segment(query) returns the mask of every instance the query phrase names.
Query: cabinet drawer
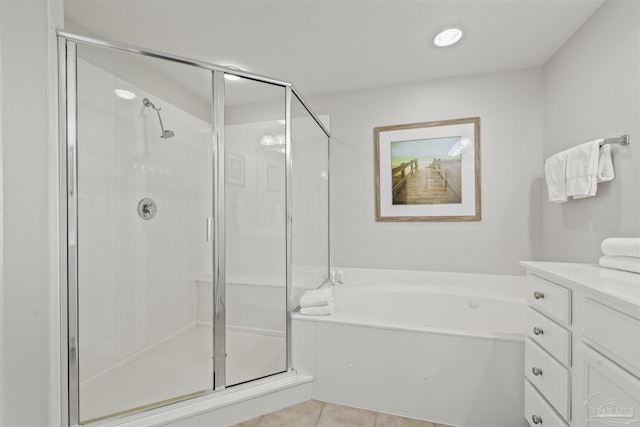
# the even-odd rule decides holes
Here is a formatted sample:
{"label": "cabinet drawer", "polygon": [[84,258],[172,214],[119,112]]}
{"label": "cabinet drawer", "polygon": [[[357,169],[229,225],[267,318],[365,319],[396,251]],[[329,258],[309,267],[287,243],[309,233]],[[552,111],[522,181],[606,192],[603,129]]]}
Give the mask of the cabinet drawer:
{"label": "cabinet drawer", "polygon": [[530,306],[527,311],[527,335],[543,347],[547,351],[566,366],[570,366],[571,332],[556,323],[532,308]]}
{"label": "cabinet drawer", "polygon": [[582,308],[583,336],[592,342],[592,345],[616,362],[639,375],[640,369],[640,320],[636,319],[585,297],[582,301]]}
{"label": "cabinet drawer", "polygon": [[545,400],[529,381],[525,380],[525,416],[531,427],[543,426],[550,427],[567,427],[567,425],[564,421]]}
{"label": "cabinet drawer", "polygon": [[535,307],[541,312],[564,324],[571,325],[571,291],[568,289],[533,275],[527,275],[528,287],[527,300],[530,305]]}
{"label": "cabinet drawer", "polygon": [[[526,377],[543,395],[559,414],[567,420],[569,419],[570,400],[569,395],[570,377],[569,370],[558,362],[530,338],[525,338],[525,364],[524,368]],[[538,375],[534,374],[534,370],[540,371]]]}

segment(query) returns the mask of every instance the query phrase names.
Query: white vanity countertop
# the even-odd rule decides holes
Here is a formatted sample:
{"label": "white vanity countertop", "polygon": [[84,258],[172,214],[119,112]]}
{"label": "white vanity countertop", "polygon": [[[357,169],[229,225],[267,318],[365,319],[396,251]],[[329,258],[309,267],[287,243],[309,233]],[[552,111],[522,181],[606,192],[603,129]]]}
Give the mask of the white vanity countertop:
{"label": "white vanity countertop", "polygon": [[596,264],[567,263],[555,262],[542,262],[524,261],[519,264],[526,267],[529,273],[571,288],[592,291],[607,299],[619,302],[635,310],[640,310],[640,274],[604,268]]}

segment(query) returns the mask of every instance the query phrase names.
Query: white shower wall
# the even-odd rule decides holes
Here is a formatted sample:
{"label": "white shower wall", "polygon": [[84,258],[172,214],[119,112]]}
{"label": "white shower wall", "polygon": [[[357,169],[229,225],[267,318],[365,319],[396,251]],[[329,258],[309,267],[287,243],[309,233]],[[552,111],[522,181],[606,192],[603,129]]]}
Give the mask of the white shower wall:
{"label": "white shower wall", "polygon": [[[79,58],[78,65],[78,152],[79,266],[79,318],[80,377],[82,381],[102,372],[123,360],[194,324],[196,320],[196,278],[210,276],[213,246],[205,240],[205,219],[212,211],[211,125],[180,108]],[[137,214],[137,202],[144,197],[154,198],[158,207],[158,214],[151,221],[144,221]],[[175,137],[165,140],[160,138],[161,131],[155,111],[142,105],[145,97],[161,108],[164,127],[175,131]],[[133,100],[124,100],[114,95],[115,88],[130,90],[138,96]]]}
{"label": "white shower wall", "polygon": [[230,158],[243,160],[243,176],[241,184],[238,179],[229,179],[225,188],[226,193],[227,233],[226,239],[227,253],[227,279],[231,282],[249,282],[255,284],[284,284],[285,246],[285,157],[278,146],[261,146],[260,141],[263,135],[268,134],[284,133],[284,126],[275,121],[256,122],[225,126],[225,144],[228,169]]}
{"label": "white shower wall", "polygon": [[[275,120],[225,125],[225,147],[227,159],[227,181],[225,186],[226,216],[226,322],[228,327],[279,335],[284,335],[286,320],[286,286],[285,165],[285,156],[282,152],[283,146],[264,146],[259,143],[264,135],[285,134],[284,125]],[[234,163],[236,168],[240,162],[243,168],[233,171]]]}

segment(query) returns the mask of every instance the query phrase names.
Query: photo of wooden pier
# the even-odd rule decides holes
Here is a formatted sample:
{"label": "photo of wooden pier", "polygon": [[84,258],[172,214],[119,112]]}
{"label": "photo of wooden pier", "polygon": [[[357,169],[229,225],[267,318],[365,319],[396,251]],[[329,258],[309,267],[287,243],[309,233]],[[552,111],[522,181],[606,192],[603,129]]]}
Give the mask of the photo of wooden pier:
{"label": "photo of wooden pier", "polygon": [[458,204],[462,202],[461,195],[461,155],[455,148],[461,137],[444,138],[410,141],[391,142],[392,166],[392,204],[399,205]]}

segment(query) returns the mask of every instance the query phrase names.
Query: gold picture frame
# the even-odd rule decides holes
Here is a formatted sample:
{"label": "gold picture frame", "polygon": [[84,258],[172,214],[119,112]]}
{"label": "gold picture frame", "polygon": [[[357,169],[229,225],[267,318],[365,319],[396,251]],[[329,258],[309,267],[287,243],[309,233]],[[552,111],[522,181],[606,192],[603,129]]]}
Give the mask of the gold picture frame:
{"label": "gold picture frame", "polygon": [[480,124],[480,117],[466,118],[378,127],[374,128],[375,160],[376,221],[481,221]]}

